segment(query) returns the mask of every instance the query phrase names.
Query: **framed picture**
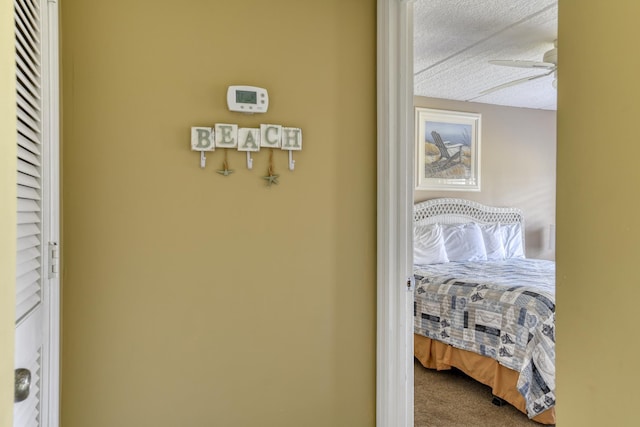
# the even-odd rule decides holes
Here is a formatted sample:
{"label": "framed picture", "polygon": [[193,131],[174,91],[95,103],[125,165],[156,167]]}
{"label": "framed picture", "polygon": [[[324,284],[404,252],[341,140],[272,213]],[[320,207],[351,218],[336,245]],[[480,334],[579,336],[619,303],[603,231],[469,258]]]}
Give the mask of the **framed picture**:
{"label": "framed picture", "polygon": [[416,190],[447,190],[480,191],[480,126],[481,114],[431,109],[417,107],[416,112],[416,157],[417,161],[416,172]]}

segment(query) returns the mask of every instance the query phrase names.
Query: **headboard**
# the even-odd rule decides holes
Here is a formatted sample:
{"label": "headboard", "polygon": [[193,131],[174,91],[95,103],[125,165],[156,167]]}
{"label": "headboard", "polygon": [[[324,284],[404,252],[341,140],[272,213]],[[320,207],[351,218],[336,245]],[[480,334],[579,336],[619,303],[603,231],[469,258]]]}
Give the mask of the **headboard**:
{"label": "headboard", "polygon": [[481,223],[485,224],[490,223],[498,223],[507,224],[520,223],[524,238],[524,218],[521,210],[517,208],[495,207],[486,206],[479,203],[463,199],[453,198],[439,198],[417,203],[414,206],[414,225],[424,225],[436,223],[447,224],[473,222]]}

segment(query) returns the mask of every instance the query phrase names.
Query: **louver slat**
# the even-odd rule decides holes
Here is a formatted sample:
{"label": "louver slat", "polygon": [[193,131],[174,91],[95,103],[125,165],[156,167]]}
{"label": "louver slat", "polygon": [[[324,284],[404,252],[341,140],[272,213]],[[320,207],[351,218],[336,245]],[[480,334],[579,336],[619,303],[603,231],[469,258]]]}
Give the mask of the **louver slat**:
{"label": "louver slat", "polygon": [[20,185],[36,189],[41,189],[40,184],[38,180],[32,176],[21,173],[19,173],[18,176],[17,181],[18,179],[18,185]]}
{"label": "louver slat", "polygon": [[18,225],[23,224],[35,223],[38,224],[40,223],[40,218],[37,214],[32,212],[27,212],[29,213],[20,213],[18,217],[17,222]]}
{"label": "louver slat", "polygon": [[31,164],[35,166],[41,166],[40,160],[40,156],[37,155],[21,147],[18,147],[18,158],[21,160]]}
{"label": "louver slat", "polygon": [[36,258],[40,256],[39,252],[36,248],[32,247],[24,250],[21,250],[17,252],[17,263],[20,264],[24,263],[28,261]]}
{"label": "louver slat", "polygon": [[37,225],[30,223],[32,224],[22,224],[17,226],[17,237],[20,238],[30,236],[39,236],[41,231]]}
{"label": "louver slat", "polygon": [[24,199],[18,199],[18,215],[19,215],[23,212],[40,212],[40,207],[36,201]]}
{"label": "louver slat", "polygon": [[35,167],[31,164],[20,159],[18,159],[18,171],[26,174],[29,175],[40,178],[41,175],[40,168]]}
{"label": "louver slat", "polygon": [[37,190],[32,188],[19,185],[17,187],[17,191],[18,197],[25,199],[38,200],[40,199],[40,196]]}
{"label": "louver slat", "polygon": [[16,276],[19,277],[33,270],[39,269],[40,265],[40,264],[39,260],[35,259],[31,259],[31,260],[21,263],[17,263],[16,270]]}
{"label": "louver slat", "polygon": [[39,241],[37,237],[33,236],[28,236],[30,237],[26,237],[17,239],[17,250],[20,251],[39,246]]}

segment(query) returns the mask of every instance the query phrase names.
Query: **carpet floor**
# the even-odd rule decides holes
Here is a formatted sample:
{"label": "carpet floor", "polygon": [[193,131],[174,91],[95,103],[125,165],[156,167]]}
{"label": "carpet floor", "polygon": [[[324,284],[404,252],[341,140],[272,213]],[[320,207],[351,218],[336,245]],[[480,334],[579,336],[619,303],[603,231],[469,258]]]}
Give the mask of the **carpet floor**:
{"label": "carpet floor", "polygon": [[525,415],[507,403],[500,407],[492,404],[492,395],[490,387],[484,385],[472,379],[461,372],[453,369],[449,371],[438,371],[425,368],[414,358],[414,427],[421,427],[526,427],[543,427],[543,425],[531,420]]}

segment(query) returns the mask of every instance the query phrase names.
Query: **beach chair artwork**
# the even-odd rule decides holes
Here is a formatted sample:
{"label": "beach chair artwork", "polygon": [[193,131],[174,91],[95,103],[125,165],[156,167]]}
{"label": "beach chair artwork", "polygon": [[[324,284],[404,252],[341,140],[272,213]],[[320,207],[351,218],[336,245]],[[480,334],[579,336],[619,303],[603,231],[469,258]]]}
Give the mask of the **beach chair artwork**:
{"label": "beach chair artwork", "polygon": [[416,190],[449,190],[480,191],[480,114],[476,113],[459,112],[416,107]]}
{"label": "beach chair artwork", "polygon": [[435,131],[431,132],[434,144],[440,152],[440,159],[431,163],[425,164],[427,174],[433,174],[447,169],[462,162],[462,150],[463,144],[456,144],[443,141],[439,133]]}

